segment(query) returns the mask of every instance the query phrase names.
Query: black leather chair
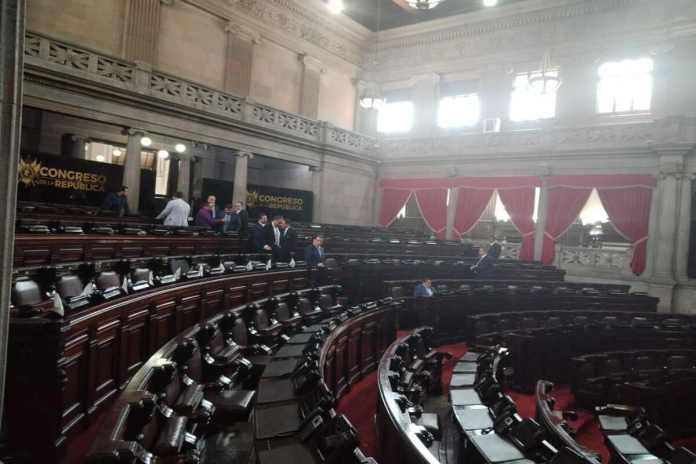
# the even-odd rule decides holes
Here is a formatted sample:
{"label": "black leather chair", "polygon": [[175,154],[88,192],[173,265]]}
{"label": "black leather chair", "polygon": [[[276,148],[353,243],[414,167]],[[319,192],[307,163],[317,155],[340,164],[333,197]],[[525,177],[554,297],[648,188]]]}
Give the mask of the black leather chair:
{"label": "black leather chair", "polygon": [[279,322],[287,329],[292,331],[298,328],[302,323],[302,316],[298,313],[291,313],[288,305],[284,302],[279,302],[276,308],[276,315]]}
{"label": "black leather chair", "polygon": [[299,312],[302,316],[303,320],[307,323],[312,324],[317,322],[324,317],[324,313],[318,305],[316,306],[312,305],[311,301],[306,297],[301,297],[298,301]]}

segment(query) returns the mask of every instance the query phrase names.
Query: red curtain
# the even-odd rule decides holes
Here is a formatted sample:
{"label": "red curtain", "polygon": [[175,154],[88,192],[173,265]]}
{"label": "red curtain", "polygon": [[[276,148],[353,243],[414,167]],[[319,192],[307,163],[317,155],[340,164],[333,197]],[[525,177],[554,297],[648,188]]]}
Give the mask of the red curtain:
{"label": "red curtain", "polygon": [[640,275],[644,271],[646,262],[646,250],[649,226],[650,209],[653,189],[642,187],[613,189],[609,188],[603,189],[598,189],[599,196],[612,224],[618,232],[633,243],[633,256],[631,264],[631,269],[636,275]]}
{"label": "red curtain", "polygon": [[489,203],[494,190],[492,189],[480,189],[458,188],[456,211],[454,222],[454,231],[460,235],[465,234],[473,228],[479,220],[485,209]]}
{"label": "red curtain", "polygon": [[522,242],[519,253],[519,259],[527,261],[533,260],[534,250],[534,244],[535,224],[533,220],[535,193],[534,187],[525,187],[516,189],[503,189],[498,191],[501,200],[513,224],[522,236]]}
{"label": "red curtain", "polygon": [[387,188],[382,190],[382,199],[379,219],[379,223],[381,226],[388,227],[396,218],[399,212],[410,198],[412,191],[407,189],[389,189]]}
{"label": "red curtain", "polygon": [[565,233],[579,215],[586,203],[591,193],[592,188],[578,188],[559,187],[548,189],[548,197],[542,256],[542,262],[545,264],[552,264],[555,254],[555,241]]}
{"label": "red curtain", "polygon": [[447,197],[448,189],[438,188],[437,189],[419,190],[415,192],[417,203],[422,216],[426,224],[436,235],[440,239],[444,239],[446,234],[447,212]]}

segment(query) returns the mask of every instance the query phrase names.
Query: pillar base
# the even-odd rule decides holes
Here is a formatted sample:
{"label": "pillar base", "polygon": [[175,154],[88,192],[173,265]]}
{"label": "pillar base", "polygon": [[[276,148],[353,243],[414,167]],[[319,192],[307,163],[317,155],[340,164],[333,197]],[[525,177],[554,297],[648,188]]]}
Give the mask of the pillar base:
{"label": "pillar base", "polygon": [[674,296],[672,304],[672,309],[674,313],[692,314],[696,314],[696,281],[679,283],[674,290]]}
{"label": "pillar base", "polygon": [[667,279],[661,280],[654,279],[648,282],[648,291],[649,295],[659,298],[658,308],[658,312],[663,313],[669,313],[673,312],[673,305],[675,293],[676,281]]}

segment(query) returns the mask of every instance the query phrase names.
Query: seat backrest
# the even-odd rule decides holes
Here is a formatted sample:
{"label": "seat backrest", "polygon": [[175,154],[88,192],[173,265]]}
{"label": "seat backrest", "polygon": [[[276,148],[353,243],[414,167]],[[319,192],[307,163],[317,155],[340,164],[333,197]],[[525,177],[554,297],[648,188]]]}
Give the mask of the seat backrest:
{"label": "seat backrest", "polygon": [[269,327],[270,323],[267,315],[265,310],[261,309],[257,309],[254,315],[254,322],[257,329],[265,329]]}
{"label": "seat backrest", "polygon": [[56,284],[56,288],[59,294],[64,298],[69,298],[77,296],[81,294],[83,290],[83,286],[81,281],[77,275],[72,274],[68,274],[60,277]]}
{"label": "seat backrest", "polygon": [[149,281],[150,277],[150,269],[146,268],[136,268],[132,273],[131,278],[134,283],[138,282]]}
{"label": "seat backrest", "polygon": [[170,406],[174,405],[181,392],[181,385],[176,366],[172,363],[165,363],[153,367],[147,390],[156,395],[160,401],[164,402]]}
{"label": "seat backrest", "polygon": [[684,369],[689,368],[693,366],[693,362],[687,356],[683,355],[672,355],[667,357],[666,362],[666,367],[670,369]]}
{"label": "seat backrest", "polygon": [[327,294],[321,294],[319,298],[319,306],[323,309],[321,310],[326,310],[332,307],[333,305],[333,299],[331,295]]}
{"label": "seat backrest", "polygon": [[309,299],[305,297],[301,297],[298,301],[298,305],[301,313],[307,315],[305,314],[310,314],[314,309]]}
{"label": "seat backrest", "polygon": [[403,287],[399,286],[395,286],[391,288],[391,296],[396,299],[399,299],[404,297]]}
{"label": "seat backrest", "polygon": [[277,306],[276,311],[276,315],[279,321],[286,321],[292,318],[288,307],[286,303],[284,302],[280,302]]}
{"label": "seat backrest", "polygon": [[245,347],[249,345],[248,336],[248,329],[246,323],[242,317],[237,317],[234,321],[234,325],[232,331],[232,338],[235,343],[241,347]]}
{"label": "seat backrest", "polygon": [[18,278],[13,286],[11,296],[13,304],[18,307],[23,307],[30,306],[41,303],[42,297],[40,289],[38,285],[34,280],[25,277],[23,278]]}
{"label": "seat backrest", "polygon": [[99,274],[96,280],[97,287],[101,290],[105,290],[120,286],[120,279],[118,274],[114,271],[104,271]]}

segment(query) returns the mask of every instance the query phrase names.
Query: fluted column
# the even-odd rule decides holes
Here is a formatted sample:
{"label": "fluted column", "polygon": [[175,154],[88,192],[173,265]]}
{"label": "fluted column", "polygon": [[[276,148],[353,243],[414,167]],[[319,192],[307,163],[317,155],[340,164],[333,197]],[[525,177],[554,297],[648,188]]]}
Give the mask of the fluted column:
{"label": "fluted column", "polygon": [[439,86],[440,80],[440,76],[435,72],[419,77],[413,89],[414,119],[414,130],[418,133],[431,135],[433,130],[437,128],[437,124],[440,90]]}
{"label": "fluted column", "polygon": [[548,195],[548,191],[546,185],[546,181],[544,176],[542,176],[542,185],[540,189],[539,202],[537,215],[537,219],[535,227],[534,252],[534,260],[540,261],[542,256],[545,226],[547,217]]}
{"label": "fluted column", "polygon": [[318,223],[322,221],[322,205],[321,205],[324,174],[323,163],[319,166],[311,166],[309,167],[312,177],[313,206],[313,213],[312,222]]}
{"label": "fluted column", "polygon": [[156,64],[158,48],[158,40],[160,32],[160,20],[162,3],[169,5],[173,4],[173,0],[127,0],[126,15],[124,30],[124,54],[125,58],[131,61],[135,61],[152,64]]}
{"label": "fluted column", "polygon": [[239,152],[236,157],[234,177],[233,196],[233,202],[241,201],[246,204],[248,173],[248,161],[253,157],[253,153],[243,152]]}
{"label": "fluted column", "polygon": [[303,65],[299,112],[302,115],[314,119],[318,118],[320,83],[321,76],[325,71],[321,62],[317,59],[306,54],[300,54],[299,58]]}
{"label": "fluted column", "polygon": [[454,226],[456,214],[458,198],[457,188],[449,188],[449,202],[447,206],[446,237],[444,237],[448,240],[452,240],[456,238],[455,235]]}
{"label": "fluted column", "polygon": [[0,264],[5,271],[0,277],[0,415],[2,417],[6,370],[7,344],[9,329],[9,306],[12,275],[9,271],[13,265],[14,230],[16,203],[17,177],[17,168],[19,159],[22,97],[22,80],[25,21],[25,0],[0,0],[0,146],[2,174],[0,178],[0,192],[4,206],[0,210],[0,222],[5,225],[0,233],[2,244],[0,251]]}
{"label": "fluted column", "polygon": [[225,63],[224,90],[241,96],[248,96],[250,91],[253,61],[255,46],[261,42],[261,35],[248,27],[238,23],[231,21],[226,26],[225,31],[227,34],[227,43]]}
{"label": "fluted column", "polygon": [[660,298],[659,311],[668,312],[672,310],[672,302],[674,295],[674,289],[677,282],[677,258],[676,254],[680,219],[681,203],[683,199],[682,190],[684,174],[684,151],[658,150],[660,157],[660,170],[656,192],[657,198],[655,204],[657,208],[653,230],[656,236],[648,242],[649,252],[652,256],[652,274],[649,278],[649,294]]}
{"label": "fluted column", "polygon": [[128,205],[131,213],[135,213],[139,211],[140,195],[141,167],[141,149],[140,140],[143,134],[134,130],[128,130],[128,136],[126,153],[126,157],[124,165],[124,169],[123,184],[128,187]]}
{"label": "fluted column", "polygon": [[183,158],[179,160],[179,171],[178,180],[176,188],[177,191],[182,192],[183,198],[189,200],[191,193],[191,160],[188,158]]}

